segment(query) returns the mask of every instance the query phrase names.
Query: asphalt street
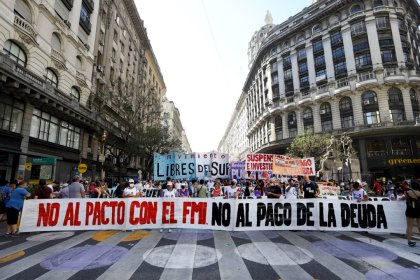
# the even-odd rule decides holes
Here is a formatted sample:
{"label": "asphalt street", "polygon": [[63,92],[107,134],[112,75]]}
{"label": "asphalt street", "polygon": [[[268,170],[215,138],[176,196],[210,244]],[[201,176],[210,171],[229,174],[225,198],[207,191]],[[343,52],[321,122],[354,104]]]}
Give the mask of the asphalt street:
{"label": "asphalt street", "polygon": [[157,230],[119,231],[95,231],[32,233],[23,233],[17,237],[0,236],[0,279],[144,279],[270,279],[419,279],[420,271],[420,239],[416,248],[409,248],[404,236],[396,234],[376,234],[348,232],[291,231],[265,231],[231,232],[203,230],[174,229],[170,234],[167,230],[161,233]]}

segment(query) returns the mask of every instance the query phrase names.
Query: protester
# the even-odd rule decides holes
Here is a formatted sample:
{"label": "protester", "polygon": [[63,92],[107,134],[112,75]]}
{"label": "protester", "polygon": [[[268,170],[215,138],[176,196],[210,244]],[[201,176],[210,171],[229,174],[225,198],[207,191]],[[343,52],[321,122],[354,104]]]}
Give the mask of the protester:
{"label": "protester", "polygon": [[297,199],[298,197],[299,184],[298,182],[293,180],[289,180],[288,185],[286,183],[285,194],[285,198],[288,199]]}
{"label": "protester", "polygon": [[139,179],[138,178],[134,178],[134,186],[138,191],[140,195],[141,196],[142,196],[143,190],[143,185]]}
{"label": "protester", "polygon": [[[171,198],[173,199],[177,197],[177,190],[175,189],[173,189],[173,183],[170,181],[168,181],[166,185],[166,189],[163,192],[163,197],[166,198]],[[168,232],[172,232],[172,229],[170,228],[169,227]],[[162,229],[161,227],[160,232],[163,232],[163,228]]]}
{"label": "protester", "polygon": [[3,180],[0,183],[0,221],[2,221],[3,217],[6,212],[6,204],[9,200],[11,195],[11,191],[7,181]]}
{"label": "protester", "polygon": [[134,181],[133,179],[129,179],[128,183],[128,187],[125,188],[123,193],[123,197],[126,198],[136,197],[140,197],[139,192],[134,186]]}
{"label": "protester", "polygon": [[68,189],[69,184],[68,183],[64,183],[62,186],[61,190],[59,191],[58,196],[60,198],[66,199],[69,198],[69,187]]}
{"label": "protester", "polygon": [[189,192],[187,188],[187,186],[185,182],[181,183],[181,189],[179,191],[179,197],[189,197]]}
{"label": "protester", "polygon": [[396,196],[395,198],[395,191],[396,187],[393,183],[392,181],[388,181],[388,184],[386,186],[387,195],[388,197],[391,201],[395,200]]}
{"label": "protester", "polygon": [[195,197],[202,198],[206,198],[208,197],[208,193],[207,188],[204,184],[204,180],[200,180],[198,186],[196,186],[195,191]]}
{"label": "protester", "polygon": [[222,197],[223,195],[223,193],[221,187],[221,183],[219,182],[215,182],[214,187],[214,189],[212,193],[212,197]]}
{"label": "protester", "polygon": [[411,185],[411,189],[406,192],[406,210],[405,212],[407,223],[406,235],[409,247],[414,247],[416,244],[416,242],[412,241],[412,230],[414,223],[414,221],[416,218],[417,226],[420,233],[420,184],[417,180],[412,180]]}
{"label": "protester", "polygon": [[52,195],[53,189],[49,187],[44,179],[40,179],[37,187],[34,194],[34,199],[51,199],[52,197]]}
{"label": "protester", "polygon": [[265,192],[267,196],[267,198],[280,198],[282,194],[282,191],[280,185],[280,180],[277,178],[271,178],[269,187],[267,188]]}
{"label": "protester", "polygon": [[304,194],[304,198],[306,199],[313,198],[317,198],[320,194],[320,189],[319,187],[314,181],[310,180],[309,176],[306,175],[303,177],[303,181],[301,186],[301,190]]}
{"label": "protester", "polygon": [[118,185],[117,186],[114,192],[114,197],[119,198],[123,198],[124,189],[129,186],[127,185],[129,184],[127,184],[120,182],[116,184]]}
{"label": "protester", "polygon": [[231,181],[231,186],[228,186],[226,189],[225,194],[225,198],[231,199],[235,199],[238,198],[238,190],[236,178]]}
{"label": "protester", "polygon": [[405,199],[404,191],[402,189],[398,189],[397,192],[396,201],[404,201]]}
{"label": "protester", "polygon": [[13,192],[11,196],[6,205],[7,221],[7,234],[13,236],[18,235],[17,224],[20,212],[23,207],[25,197],[28,198],[32,195],[26,190],[27,182],[21,181]]}
{"label": "protester", "polygon": [[265,195],[264,192],[264,181],[260,180],[255,187],[253,191],[253,196],[257,198],[260,198]]}
{"label": "protester", "polygon": [[352,199],[353,200],[359,202],[364,201],[368,201],[368,196],[367,192],[363,188],[362,184],[361,184],[358,182],[354,182],[353,186]]}
{"label": "protester", "polygon": [[69,188],[69,198],[85,198],[85,190],[83,184],[80,183],[80,178],[81,177],[78,176],[74,177],[73,182],[68,188]]}

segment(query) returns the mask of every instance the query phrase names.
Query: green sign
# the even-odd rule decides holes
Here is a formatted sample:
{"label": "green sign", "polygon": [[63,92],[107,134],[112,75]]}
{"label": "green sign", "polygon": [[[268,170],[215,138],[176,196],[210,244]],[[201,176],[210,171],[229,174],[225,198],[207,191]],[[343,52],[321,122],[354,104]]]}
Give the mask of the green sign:
{"label": "green sign", "polygon": [[52,157],[45,157],[43,158],[33,158],[32,160],[32,164],[35,165],[54,165],[56,162],[56,158]]}

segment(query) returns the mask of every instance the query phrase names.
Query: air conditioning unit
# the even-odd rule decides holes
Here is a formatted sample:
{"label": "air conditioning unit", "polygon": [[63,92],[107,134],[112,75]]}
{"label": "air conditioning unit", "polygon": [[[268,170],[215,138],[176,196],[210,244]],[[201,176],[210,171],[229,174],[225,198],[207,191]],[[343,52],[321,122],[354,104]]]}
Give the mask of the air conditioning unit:
{"label": "air conditioning unit", "polygon": [[104,69],[105,68],[101,65],[98,65],[97,68],[98,72],[99,72],[103,73]]}
{"label": "air conditioning unit", "polygon": [[295,122],[293,121],[289,121],[290,126],[291,125],[295,124]]}
{"label": "air conditioning unit", "polygon": [[370,104],[370,100],[364,100],[363,104],[365,105],[369,105]]}
{"label": "air conditioning unit", "polygon": [[69,20],[64,20],[64,22],[70,29],[71,25],[71,24]]}
{"label": "air conditioning unit", "polygon": [[320,110],[320,115],[325,115],[326,114],[326,110]]}

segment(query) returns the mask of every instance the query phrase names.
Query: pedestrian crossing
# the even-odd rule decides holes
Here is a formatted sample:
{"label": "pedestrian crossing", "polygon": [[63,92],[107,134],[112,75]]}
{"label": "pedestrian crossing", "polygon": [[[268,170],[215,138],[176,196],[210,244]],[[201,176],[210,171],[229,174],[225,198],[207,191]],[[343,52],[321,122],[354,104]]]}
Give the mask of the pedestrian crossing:
{"label": "pedestrian crossing", "polygon": [[409,249],[403,235],[344,232],[293,231],[251,231],[238,234],[233,232],[185,229],[174,229],[172,233],[155,231],[121,231],[27,234],[22,234],[19,238],[0,237],[0,279],[37,279],[41,280],[54,279],[119,279],[207,279],[311,279],[417,279],[420,272],[420,246]]}

